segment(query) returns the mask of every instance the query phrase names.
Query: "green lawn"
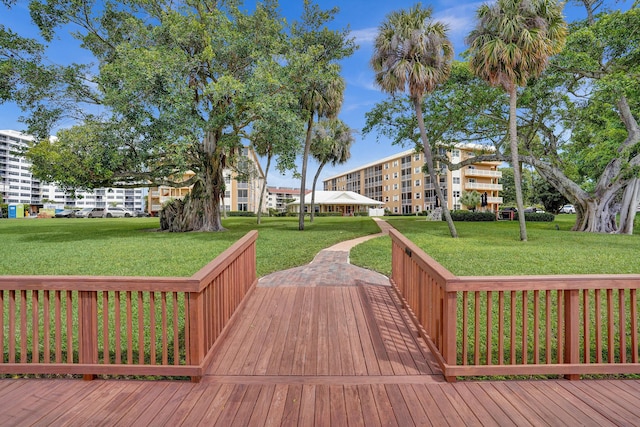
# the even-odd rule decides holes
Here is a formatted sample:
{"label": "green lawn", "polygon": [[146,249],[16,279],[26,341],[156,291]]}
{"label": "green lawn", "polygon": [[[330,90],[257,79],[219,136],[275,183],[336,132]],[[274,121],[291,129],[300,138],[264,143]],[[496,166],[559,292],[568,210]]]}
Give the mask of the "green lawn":
{"label": "green lawn", "polygon": [[[221,233],[172,233],[158,232],[158,218],[106,219],[36,219],[0,220],[0,275],[22,275],[37,274],[168,276],[190,276],[249,231],[256,228],[259,232],[257,251],[258,276],[308,263],[320,250],[340,241],[377,232],[378,228],[371,219],[364,217],[319,217],[299,233],[297,218],[265,218],[259,227],[253,218],[229,218],[222,221],[227,230]],[[460,238],[451,240],[444,222],[426,222],[423,217],[385,217],[390,223],[456,275],[593,274],[640,273],[640,235],[626,236],[570,232],[575,215],[561,215],[552,223],[528,223],[529,242],[519,242],[517,222],[474,223],[456,222]],[[370,240],[351,251],[351,262],[389,275],[391,266],[389,237]]]}
{"label": "green lawn", "polygon": [[[456,227],[461,238],[451,239],[445,222],[427,222],[421,217],[389,217],[385,219],[407,237],[453,273],[460,276],[471,275],[526,275],[549,274],[599,274],[640,273],[640,236],[637,224],[634,236],[570,232],[576,215],[559,215],[554,222],[527,222],[528,242],[519,242],[518,221],[482,222],[456,222]],[[351,263],[379,271],[388,276],[391,270],[390,251],[390,237],[365,242],[351,251]]]}
{"label": "green lawn", "polygon": [[305,231],[298,232],[298,218],[265,218],[259,227],[254,218],[229,218],[223,220],[223,225],[229,230],[221,233],[174,233],[158,232],[159,222],[157,218],[71,219],[34,219],[0,220],[0,275],[122,275],[145,276],[190,276],[252,229],[260,231],[257,246],[257,268],[259,276],[308,263],[322,249],[341,241],[377,232],[378,228],[372,220],[365,217],[337,218],[321,217],[305,225]]}

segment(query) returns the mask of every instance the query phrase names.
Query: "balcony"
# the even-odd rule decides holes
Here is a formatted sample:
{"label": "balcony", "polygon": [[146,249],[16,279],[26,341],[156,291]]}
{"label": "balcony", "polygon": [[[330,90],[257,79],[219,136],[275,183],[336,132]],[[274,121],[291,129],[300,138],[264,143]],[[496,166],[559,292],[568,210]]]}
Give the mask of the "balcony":
{"label": "balcony", "polygon": [[496,190],[501,191],[503,190],[503,186],[502,184],[480,183],[476,183],[468,182],[463,186],[465,186],[465,190]]}
{"label": "balcony", "polygon": [[502,172],[500,171],[489,170],[477,169],[469,169],[469,168],[464,170],[465,177],[466,176],[477,176],[481,177],[500,178],[502,177]]}
{"label": "balcony", "polygon": [[502,204],[503,202],[503,198],[501,197],[489,197],[488,196],[487,201],[489,204]]}

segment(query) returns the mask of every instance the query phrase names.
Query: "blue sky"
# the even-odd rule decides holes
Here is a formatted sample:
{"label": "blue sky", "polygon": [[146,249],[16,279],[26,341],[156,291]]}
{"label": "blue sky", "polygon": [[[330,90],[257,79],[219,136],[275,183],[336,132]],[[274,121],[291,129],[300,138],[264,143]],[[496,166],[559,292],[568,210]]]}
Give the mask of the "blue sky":
{"label": "blue sky", "polygon": [[[416,2],[412,0],[315,0],[324,9],[338,5],[340,11],[330,26],[334,28],[344,28],[348,26],[360,47],[353,56],[342,61],[343,75],[347,83],[343,107],[340,118],[352,128],[358,131],[365,125],[365,114],[379,101],[387,97],[373,85],[373,73],[369,66],[373,42],[379,25],[391,11],[413,6]],[[434,12],[434,18],[447,23],[449,27],[449,35],[457,56],[466,49],[464,39],[474,26],[476,9],[484,2],[460,0],[456,2],[441,0],[429,2],[423,1],[424,6],[431,5]],[[349,170],[410,148],[397,146],[383,140],[378,141],[375,134],[364,135],[356,132],[356,142],[352,147],[351,158],[346,164],[333,168],[326,166],[319,180]],[[88,53],[78,48],[77,43],[67,34],[60,34],[55,48],[48,51],[49,60],[54,63],[79,62],[92,62]],[[26,1],[19,0],[17,5],[8,13],[4,7],[0,5],[0,23],[23,35],[35,35],[35,31],[31,25],[25,5]],[[13,129],[20,130],[25,127],[18,120],[21,113],[13,104],[2,104],[0,108],[0,129]],[[298,18],[302,10],[303,0],[280,0],[281,8],[284,15],[290,20]],[[293,179],[291,175],[282,176],[273,170],[269,172],[268,182],[270,186],[299,187],[299,180]],[[574,5],[572,1],[565,8],[565,16],[568,21],[585,18],[584,6]],[[611,9],[628,8],[632,2],[629,0],[625,1],[606,0],[605,5]],[[307,182],[311,185],[311,180],[317,168],[317,164],[310,160]]]}

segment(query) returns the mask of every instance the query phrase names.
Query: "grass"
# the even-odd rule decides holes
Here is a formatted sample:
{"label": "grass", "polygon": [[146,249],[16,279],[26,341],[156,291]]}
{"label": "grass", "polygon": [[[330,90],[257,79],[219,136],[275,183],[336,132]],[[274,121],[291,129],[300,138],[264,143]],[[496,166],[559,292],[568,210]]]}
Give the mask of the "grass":
{"label": "grass", "polygon": [[2,245],[2,255],[0,259],[0,275],[56,275],[167,276],[189,277],[253,228],[259,231],[257,246],[257,268],[259,276],[308,263],[322,249],[344,240],[378,232],[378,228],[371,219],[364,217],[341,218],[321,217],[306,225],[303,232],[298,231],[298,218],[264,218],[261,225],[257,225],[255,218],[230,218],[223,220],[223,225],[229,230],[219,233],[171,233],[157,232],[160,223],[157,218],[72,219],[38,219],[0,220],[0,241]]}
{"label": "grass", "polygon": [[[527,222],[528,242],[519,241],[518,223],[514,221],[494,222],[457,222],[456,225],[460,238],[452,239],[444,222],[426,222],[423,218],[407,217],[390,217],[385,219],[403,234],[454,274],[459,276],[476,275],[535,275],[558,274],[609,274],[640,273],[640,240],[639,229],[633,236],[570,232],[576,215],[558,215],[553,223]],[[350,256],[353,263],[389,275],[391,271],[391,245],[389,237],[367,241],[352,250]]]}

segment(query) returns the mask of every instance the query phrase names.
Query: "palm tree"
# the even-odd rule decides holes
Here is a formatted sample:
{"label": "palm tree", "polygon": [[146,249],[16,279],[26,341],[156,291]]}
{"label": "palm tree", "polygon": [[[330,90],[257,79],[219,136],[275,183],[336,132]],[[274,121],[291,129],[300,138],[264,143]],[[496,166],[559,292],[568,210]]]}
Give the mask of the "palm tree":
{"label": "palm tree", "polygon": [[311,149],[311,155],[320,163],[313,180],[310,210],[310,222],[313,222],[315,201],[315,191],[318,179],[324,166],[329,162],[333,166],[346,163],[350,157],[350,148],[354,141],[353,130],[342,121],[338,119],[332,120],[323,120],[314,128]]}
{"label": "palm tree", "polygon": [[435,90],[437,86],[447,80],[450,72],[453,55],[453,47],[447,36],[447,27],[443,23],[431,20],[432,11],[431,7],[423,8],[419,3],[407,11],[403,10],[390,13],[380,27],[375,42],[375,48],[371,63],[375,73],[375,83],[384,91],[393,95],[398,92],[403,92],[408,87],[410,97],[414,105],[430,179],[444,212],[451,236],[457,238],[457,233],[437,178],[431,146],[427,138],[422,111],[422,102],[426,94]]}
{"label": "palm tree", "polygon": [[342,105],[345,86],[344,79],[339,75],[340,69],[337,64],[330,64],[327,72],[311,83],[308,89],[303,95],[301,99],[301,105],[302,111],[306,114],[307,124],[301,175],[300,200],[301,200],[299,218],[299,230],[304,230],[304,202],[306,182],[307,166],[312,139],[313,124],[315,117],[335,118]]}
{"label": "palm tree", "polygon": [[567,29],[562,13],[562,5],[554,0],[499,0],[492,5],[484,4],[477,10],[478,24],[468,37],[470,64],[471,70],[479,77],[487,81],[494,86],[501,86],[509,95],[510,102],[509,117],[509,136],[511,156],[514,172],[517,208],[519,212],[520,240],[526,241],[527,237],[522,190],[522,179],[519,164],[516,114],[518,86],[526,86],[528,78],[540,75],[547,65],[549,57],[560,52],[564,45]]}

